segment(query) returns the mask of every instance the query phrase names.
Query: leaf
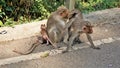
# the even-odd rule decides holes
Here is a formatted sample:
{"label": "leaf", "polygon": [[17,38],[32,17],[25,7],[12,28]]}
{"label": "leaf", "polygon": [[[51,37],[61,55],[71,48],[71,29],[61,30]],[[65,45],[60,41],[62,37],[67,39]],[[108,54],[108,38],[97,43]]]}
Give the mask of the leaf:
{"label": "leaf", "polygon": [[1,20],[0,22],[0,26],[4,25],[3,24]]}

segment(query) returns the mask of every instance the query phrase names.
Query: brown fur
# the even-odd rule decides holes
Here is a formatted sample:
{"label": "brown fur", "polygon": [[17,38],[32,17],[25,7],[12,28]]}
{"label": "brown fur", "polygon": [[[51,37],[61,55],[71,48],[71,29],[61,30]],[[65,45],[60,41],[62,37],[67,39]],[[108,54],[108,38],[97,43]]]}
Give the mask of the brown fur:
{"label": "brown fur", "polygon": [[[48,35],[48,36],[51,41],[53,44],[54,48],[58,48],[58,43],[62,42],[62,38],[64,40],[66,36],[67,35],[62,35],[62,33],[65,27],[67,16],[68,18],[68,14],[69,12],[67,8],[63,6],[60,7],[56,10],[58,11],[53,12],[48,19],[47,24],[47,29],[46,27]],[[66,42],[66,41],[65,40],[65,42]]]}

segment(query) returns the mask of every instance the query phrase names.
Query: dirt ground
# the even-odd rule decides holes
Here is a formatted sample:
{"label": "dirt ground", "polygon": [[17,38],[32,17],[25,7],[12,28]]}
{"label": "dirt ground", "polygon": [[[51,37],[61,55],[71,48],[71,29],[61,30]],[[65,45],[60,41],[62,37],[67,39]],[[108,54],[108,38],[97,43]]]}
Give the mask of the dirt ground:
{"label": "dirt ground", "polygon": [[[36,35],[38,35],[40,30],[39,27],[40,29],[40,24],[42,23],[46,23],[46,20],[43,20],[43,21],[31,23],[19,25],[16,25],[14,28],[10,27],[4,27],[0,28],[0,31],[5,30],[7,31],[7,34],[0,34],[0,59],[11,57],[18,56],[20,55],[15,53],[14,54],[13,50],[16,49],[19,51],[23,52],[27,51],[36,40]],[[88,20],[95,26],[94,29],[94,33],[92,34],[93,40],[102,39],[102,38],[106,38],[114,36],[120,36],[120,8],[115,8],[111,9],[108,9],[100,11],[93,12],[86,15],[84,15],[84,19],[87,20]],[[53,48],[51,46],[41,45],[37,47],[33,53],[39,52],[51,49]],[[87,41],[84,34],[81,36],[81,40],[84,42]]]}

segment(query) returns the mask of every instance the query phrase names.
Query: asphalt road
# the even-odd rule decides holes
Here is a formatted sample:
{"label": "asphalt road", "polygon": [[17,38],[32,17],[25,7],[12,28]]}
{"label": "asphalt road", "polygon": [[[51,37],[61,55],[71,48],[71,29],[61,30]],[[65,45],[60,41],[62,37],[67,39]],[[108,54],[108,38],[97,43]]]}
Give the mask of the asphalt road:
{"label": "asphalt road", "polygon": [[1,66],[0,67],[1,68],[120,68],[120,52],[119,54],[120,50],[120,41],[114,41],[114,42],[106,44],[100,46],[101,49],[99,50],[95,50],[90,48],[86,48],[70,52],[62,54],[58,54],[53,56],[49,56],[45,58],[33,60],[21,62],[7,65]]}

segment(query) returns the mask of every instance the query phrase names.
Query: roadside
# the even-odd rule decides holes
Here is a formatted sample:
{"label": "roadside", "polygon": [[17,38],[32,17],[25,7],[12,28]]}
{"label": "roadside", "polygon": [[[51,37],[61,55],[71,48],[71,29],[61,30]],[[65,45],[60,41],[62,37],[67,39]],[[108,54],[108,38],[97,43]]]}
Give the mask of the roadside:
{"label": "roadside", "polygon": [[[40,29],[38,28],[40,28],[40,24],[42,23],[46,23],[46,20],[44,20],[37,23],[31,23],[20,25],[15,26],[15,28],[8,27],[4,27],[0,29],[0,31],[5,30],[7,30],[7,34],[0,35],[0,59],[9,58],[11,57],[20,56],[20,55],[13,52],[12,50],[17,49],[19,51],[24,52],[28,50],[32,43],[34,43],[36,39],[35,35],[38,33],[39,33]],[[110,9],[94,12],[87,15],[85,15],[85,19],[91,21],[92,24],[95,25],[94,29],[94,33],[92,34],[93,40],[106,39],[104,38],[115,37],[120,37],[120,30],[119,32],[120,26],[120,8],[112,8],[114,9]],[[50,47],[52,46],[47,46],[41,45],[37,47],[33,53],[41,52],[44,51],[53,49]],[[83,37],[82,35],[81,39],[83,42],[87,42],[86,38],[83,33]],[[11,41],[8,41],[9,40]]]}

